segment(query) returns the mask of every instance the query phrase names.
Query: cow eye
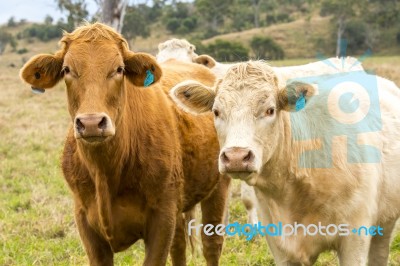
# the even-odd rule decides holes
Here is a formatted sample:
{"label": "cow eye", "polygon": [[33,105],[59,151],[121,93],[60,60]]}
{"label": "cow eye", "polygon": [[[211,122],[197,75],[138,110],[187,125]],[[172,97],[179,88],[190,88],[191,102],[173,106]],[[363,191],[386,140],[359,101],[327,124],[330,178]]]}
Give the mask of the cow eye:
{"label": "cow eye", "polygon": [[274,108],[270,108],[266,111],[266,115],[268,116],[272,116],[275,112],[275,109]]}
{"label": "cow eye", "polygon": [[124,68],[122,67],[118,67],[117,69],[117,73],[120,74],[122,74],[124,72]]}
{"label": "cow eye", "polygon": [[64,66],[62,70],[64,74],[69,74],[70,72],[70,70],[68,66]]}
{"label": "cow eye", "polygon": [[216,109],[214,109],[213,112],[215,117],[218,117],[219,115],[219,111]]}

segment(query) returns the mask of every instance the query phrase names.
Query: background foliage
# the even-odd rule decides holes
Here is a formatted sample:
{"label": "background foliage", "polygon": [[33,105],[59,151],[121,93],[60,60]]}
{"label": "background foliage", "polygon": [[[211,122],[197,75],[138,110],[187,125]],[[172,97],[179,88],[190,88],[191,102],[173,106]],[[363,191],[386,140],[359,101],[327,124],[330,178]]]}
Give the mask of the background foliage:
{"label": "background foliage", "polygon": [[[307,39],[306,49],[320,52],[328,56],[344,54],[339,45],[342,39],[347,41],[347,54],[362,54],[366,49],[370,49],[376,54],[391,54],[400,52],[400,3],[396,0],[282,0],[210,0],[178,1],[157,0],[153,1],[134,1],[126,7],[122,31],[125,37],[132,43],[145,38],[166,39],[170,37],[183,37],[199,45],[198,53],[209,53],[213,56],[228,61],[249,58],[278,59],[309,56],[309,53],[294,53],[286,50],[291,49],[286,39],[298,37],[288,32],[283,36],[270,35],[264,32],[281,26],[304,22],[302,39]],[[70,31],[84,20],[95,21],[99,18],[100,14],[89,16],[85,0],[54,0],[65,14],[65,18],[55,22],[49,14],[41,24],[32,24],[11,35],[12,30],[22,24],[26,24],[26,20],[16,21],[12,16],[6,25],[0,28],[0,54],[6,45],[11,45],[15,51],[18,45],[16,39],[37,38],[42,41],[47,41],[60,38],[63,30]],[[252,31],[250,38],[233,40],[226,36],[237,33],[247,34]],[[315,23],[316,19],[326,19],[327,23],[321,26],[327,30],[318,29]],[[220,39],[234,44],[222,48]]]}

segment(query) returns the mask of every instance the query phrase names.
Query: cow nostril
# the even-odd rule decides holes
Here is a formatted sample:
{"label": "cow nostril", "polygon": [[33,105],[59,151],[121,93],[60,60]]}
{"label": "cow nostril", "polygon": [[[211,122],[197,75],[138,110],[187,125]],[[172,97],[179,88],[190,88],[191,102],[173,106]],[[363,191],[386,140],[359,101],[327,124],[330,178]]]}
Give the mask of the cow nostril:
{"label": "cow nostril", "polygon": [[98,128],[103,130],[107,128],[107,121],[106,117],[103,117],[99,123],[98,126]]}
{"label": "cow nostril", "polygon": [[225,152],[224,151],[221,155],[221,159],[223,163],[228,163],[230,160],[228,156],[227,156]]}
{"label": "cow nostril", "polygon": [[80,133],[81,133],[85,130],[85,126],[84,125],[80,120],[81,119],[76,119],[76,123],[75,121],[77,131]]}
{"label": "cow nostril", "polygon": [[245,157],[243,159],[244,162],[248,162],[253,160],[254,156],[252,152],[250,150]]}

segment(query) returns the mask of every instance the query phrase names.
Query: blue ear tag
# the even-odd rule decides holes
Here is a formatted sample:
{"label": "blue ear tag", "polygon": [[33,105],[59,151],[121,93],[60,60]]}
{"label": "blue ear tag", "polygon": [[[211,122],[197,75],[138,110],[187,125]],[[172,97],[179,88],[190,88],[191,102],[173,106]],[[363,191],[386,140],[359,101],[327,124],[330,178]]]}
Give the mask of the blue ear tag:
{"label": "blue ear tag", "polygon": [[304,96],[304,94],[300,94],[300,95],[296,102],[295,109],[297,111],[299,111],[305,107],[306,100]]}
{"label": "blue ear tag", "polygon": [[146,73],[146,77],[144,81],[144,87],[147,87],[151,85],[154,81],[154,77],[153,73],[149,70],[147,70]]}

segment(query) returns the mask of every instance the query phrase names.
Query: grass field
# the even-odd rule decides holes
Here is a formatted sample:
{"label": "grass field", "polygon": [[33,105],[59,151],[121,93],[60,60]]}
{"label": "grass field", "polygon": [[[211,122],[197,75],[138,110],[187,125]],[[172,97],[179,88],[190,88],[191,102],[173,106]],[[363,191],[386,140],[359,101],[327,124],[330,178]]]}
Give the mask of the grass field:
{"label": "grass field", "polygon": [[[74,223],[72,198],[60,170],[60,157],[65,134],[70,120],[67,110],[65,92],[63,83],[41,95],[32,94],[29,86],[19,80],[18,71],[25,59],[38,52],[54,52],[56,48],[54,43],[43,45],[38,43],[31,46],[29,54],[22,56],[8,52],[0,57],[0,222],[0,265],[86,265],[87,261]],[[243,238],[234,237],[226,239],[220,265],[274,265],[265,240],[259,237],[251,241],[247,241]],[[395,80],[400,85],[400,57],[370,58],[365,63],[366,68],[371,68],[379,74]],[[115,255],[116,265],[141,265],[144,255],[143,243],[139,242],[126,251]],[[244,209],[236,194],[231,205],[231,221],[245,222],[246,218]],[[392,241],[390,261],[392,265],[400,265],[400,233]],[[319,257],[318,265],[338,265],[335,253],[326,252]],[[190,265],[205,265],[202,256],[193,257],[189,255]],[[305,63],[310,60],[293,60],[279,63],[280,64],[292,64]],[[14,63],[16,68],[9,67],[9,63]],[[239,183],[235,183],[236,191]]]}

